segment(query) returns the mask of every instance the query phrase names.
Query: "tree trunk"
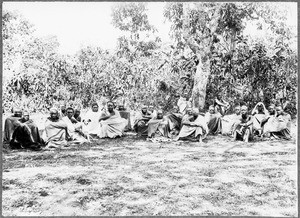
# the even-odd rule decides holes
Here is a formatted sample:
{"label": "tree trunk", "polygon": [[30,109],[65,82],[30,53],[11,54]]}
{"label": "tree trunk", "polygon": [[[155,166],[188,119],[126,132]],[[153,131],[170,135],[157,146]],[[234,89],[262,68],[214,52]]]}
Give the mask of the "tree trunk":
{"label": "tree trunk", "polygon": [[206,89],[210,73],[209,64],[210,66],[208,57],[204,63],[200,55],[197,55],[199,60],[199,62],[197,66],[195,76],[194,74],[194,79],[193,96],[192,94],[193,102],[193,106],[199,108],[199,109],[203,109],[205,105],[206,91]]}

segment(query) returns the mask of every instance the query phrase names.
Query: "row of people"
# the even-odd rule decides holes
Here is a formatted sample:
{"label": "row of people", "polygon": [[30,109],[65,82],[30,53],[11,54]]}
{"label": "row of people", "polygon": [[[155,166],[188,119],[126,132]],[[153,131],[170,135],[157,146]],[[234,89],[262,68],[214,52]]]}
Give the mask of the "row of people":
{"label": "row of people", "polygon": [[[145,136],[149,138],[156,138],[160,137],[175,140],[182,140],[201,141],[209,134],[228,134],[232,136],[234,140],[243,140],[247,142],[253,140],[253,136],[270,137],[290,139],[290,123],[291,119],[290,115],[284,112],[281,106],[270,105],[268,111],[263,103],[258,103],[253,110],[249,114],[247,106],[235,106],[235,114],[223,116],[214,105],[211,105],[205,114],[200,113],[198,109],[187,106],[180,108],[180,104],[175,106],[171,112],[164,115],[162,110],[154,110],[154,107],[143,106],[137,115],[132,129],[140,136]],[[126,129],[131,130],[131,121],[129,112],[124,111],[124,107],[120,106],[117,111],[113,102],[107,102],[107,110],[100,110],[97,103],[92,104],[92,110],[88,112],[84,117],[80,117],[80,111],[76,111],[72,108],[68,108],[60,112],[55,108],[50,109],[50,116],[46,119],[45,126],[45,130],[41,137],[38,129],[33,120],[29,119],[29,113],[25,112],[22,117],[21,110],[16,109],[14,115],[6,119],[5,124],[5,129],[4,142],[9,142],[12,147],[17,148],[24,147],[35,148],[45,144],[49,147],[67,146],[69,141],[76,143],[88,142],[92,139],[99,138],[112,138],[121,137]]]}

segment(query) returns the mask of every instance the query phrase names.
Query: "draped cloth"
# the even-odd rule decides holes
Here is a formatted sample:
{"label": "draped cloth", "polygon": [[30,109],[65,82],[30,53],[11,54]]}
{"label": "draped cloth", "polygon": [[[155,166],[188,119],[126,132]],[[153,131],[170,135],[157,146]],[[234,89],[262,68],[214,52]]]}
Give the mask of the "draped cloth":
{"label": "draped cloth", "polygon": [[153,118],[148,122],[148,137],[159,137],[157,136],[169,137],[169,131],[168,120],[165,118],[161,119]]}
{"label": "draped cloth", "polygon": [[125,131],[130,131],[131,129],[131,125],[130,112],[126,111],[119,111],[121,117],[127,120],[127,124],[125,128]]}
{"label": "draped cloth", "polygon": [[[203,140],[205,138],[209,131],[204,117],[200,115],[198,115],[198,116],[195,120],[191,122],[191,124],[195,124],[200,126],[192,126],[184,124],[183,124],[181,129],[177,138],[177,140],[183,140],[198,141],[201,136]],[[185,121],[189,121],[191,120],[193,116],[185,115],[184,116],[181,123],[184,123]]]}
{"label": "draped cloth", "polygon": [[150,118],[143,116],[142,112],[139,112],[136,117],[135,120],[134,124],[134,128],[135,132],[136,132],[140,135],[143,136],[147,136],[148,134],[148,123],[151,118]]}
{"label": "draped cloth", "polygon": [[268,119],[263,128],[263,133],[265,134],[270,133],[275,137],[283,138],[286,139],[290,139],[291,137],[290,133],[291,123],[291,117],[289,114],[285,113],[282,115],[280,115],[276,117],[274,116],[269,116]]}
{"label": "draped cloth", "polygon": [[233,132],[234,126],[238,120],[239,121],[241,119],[241,115],[233,114],[229,115],[225,115],[222,119],[221,117],[222,127],[222,134],[225,135],[231,135]]}
{"label": "draped cloth", "polygon": [[88,123],[86,128],[88,133],[89,134],[93,135],[97,135],[99,133],[100,129],[100,125],[99,120],[102,114],[102,111],[92,112],[94,111],[88,111],[85,115],[83,119],[85,122],[89,120],[91,121]]}
{"label": "draped cloth", "polygon": [[45,142],[46,142],[46,147],[50,148],[52,147],[56,148],[57,147],[66,146],[67,144],[67,140],[68,134],[67,129],[68,127],[66,123],[61,119],[60,119],[57,121],[52,121],[48,118],[45,123],[45,129],[43,137]]}
{"label": "draped cloth", "polygon": [[205,115],[205,119],[208,126],[209,132],[211,134],[217,134],[222,132],[222,129],[221,114],[219,113],[212,114],[208,112]]}
{"label": "draped cloth", "polygon": [[[107,138],[105,137],[112,138],[120,137],[123,135],[125,128],[128,123],[129,122],[125,119],[121,117],[119,112],[115,110],[115,114],[106,120],[102,120],[100,123],[100,130],[98,134],[99,137],[102,138]],[[109,115],[108,112],[103,112],[102,116],[107,116]]]}
{"label": "draped cloth", "polygon": [[14,132],[17,127],[18,127],[20,122],[19,121],[20,117],[13,116],[9,116],[11,117],[6,118],[4,128],[4,137],[3,139],[4,143],[9,143],[12,139],[13,132]]}
{"label": "draped cloth", "polygon": [[188,100],[187,102],[186,98],[182,97],[180,97],[177,103],[177,105],[179,108],[179,110],[181,114],[185,114],[186,110],[189,105],[188,104]]}
{"label": "draped cloth", "polygon": [[167,118],[170,131],[170,137],[172,137],[172,138],[178,135],[179,132],[181,128],[182,116],[183,118],[182,114],[178,113],[171,113],[166,116]]}
{"label": "draped cloth", "polygon": [[62,120],[66,123],[67,127],[67,130],[70,137],[74,142],[82,143],[87,142],[87,139],[81,134],[76,130],[78,129],[82,129],[83,123],[80,122],[76,123],[72,123],[72,122],[67,116],[62,118]]}
{"label": "draped cloth", "polygon": [[10,142],[11,147],[14,148],[26,148],[39,149],[44,143],[41,137],[40,136],[38,128],[31,119],[27,121],[23,120],[25,119],[20,119],[19,122],[20,122],[13,133],[12,138]]}
{"label": "draped cloth", "polygon": [[245,118],[245,119],[241,117],[237,123],[235,125],[235,130],[234,130],[237,134],[237,139],[239,140],[243,140],[244,137],[247,130],[249,130],[249,140],[252,140],[253,138],[253,124],[252,124],[248,126],[243,126],[240,124],[244,124],[250,121],[251,121],[252,117],[253,116],[247,116],[247,118]]}

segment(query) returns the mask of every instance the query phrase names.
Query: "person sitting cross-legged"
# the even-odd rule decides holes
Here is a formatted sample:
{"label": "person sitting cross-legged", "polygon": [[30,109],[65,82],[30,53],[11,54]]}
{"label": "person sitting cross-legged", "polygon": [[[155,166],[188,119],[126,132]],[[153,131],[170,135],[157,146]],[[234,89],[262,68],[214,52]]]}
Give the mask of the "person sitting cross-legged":
{"label": "person sitting cross-legged", "polygon": [[107,112],[102,112],[102,114],[99,120],[100,124],[100,131],[97,135],[101,138],[106,138],[106,137],[110,138],[114,138],[123,136],[124,131],[128,121],[120,116],[120,113],[116,110],[114,108],[114,103],[110,101],[108,102],[107,103]]}
{"label": "person sitting cross-legged", "polygon": [[179,108],[176,104],[173,108],[173,110],[165,117],[167,117],[170,130],[170,137],[172,138],[178,135],[181,128],[181,126],[183,114],[182,115],[179,111]]}
{"label": "person sitting cross-legged", "polygon": [[149,112],[147,106],[143,105],[140,112],[137,113],[134,124],[134,129],[137,133],[139,137],[142,136],[147,136],[148,134],[148,124],[149,120],[153,118],[154,117],[152,113]]}
{"label": "person sitting cross-legged", "polygon": [[46,144],[46,148],[60,148],[64,146],[67,146],[67,141],[69,137],[67,129],[68,127],[66,123],[60,118],[58,109],[54,108],[50,108],[50,116],[46,119],[45,126],[45,130],[43,136],[43,138]]}
{"label": "person sitting cross-legged", "polygon": [[189,108],[187,110],[187,114],[183,116],[182,123],[182,127],[177,138],[177,140],[182,140],[197,141],[201,142],[205,138],[209,131],[204,117],[200,115],[199,114],[199,110],[196,108],[193,109]]}
{"label": "person sitting cross-legged", "polygon": [[209,134],[214,134],[212,135],[220,134],[222,131],[221,114],[218,112],[216,110],[214,106],[215,105],[211,105],[208,112],[206,112],[205,117],[205,119],[209,129]]}
{"label": "person sitting cross-legged", "polygon": [[248,107],[244,105],[244,106],[241,107],[241,117],[240,119],[236,124],[233,131],[233,139],[236,140],[243,140],[244,142],[248,142],[248,141],[253,139],[253,121],[252,116],[248,114]]}
{"label": "person sitting cross-legged", "polygon": [[235,129],[236,122],[240,120],[241,116],[241,109],[240,105],[236,104],[234,108],[234,114],[226,115],[223,117],[222,118],[222,134],[224,135],[228,135],[233,136],[233,129]]}
{"label": "person sitting cross-legged", "polygon": [[162,110],[158,110],[157,112],[157,116],[152,118],[148,123],[148,137],[151,138],[159,138],[163,137],[168,138],[169,136],[169,127],[167,118],[164,115],[163,117],[163,112]]}
{"label": "person sitting cross-legged", "polygon": [[97,103],[92,103],[92,110],[88,111],[85,115],[82,120],[85,126],[84,127],[85,131],[83,131],[88,133],[92,140],[95,136],[96,137],[100,130],[100,125],[99,120],[102,114],[102,111],[99,110],[99,107]]}
{"label": "person sitting cross-legged", "polygon": [[254,107],[252,111],[253,121],[253,131],[254,135],[256,135],[261,136],[263,131],[263,121],[267,118],[269,114],[265,106],[262,102],[258,102],[260,103],[257,103],[255,107]]}
{"label": "person sitting cross-legged", "polygon": [[22,118],[18,120],[17,126],[13,133],[12,138],[10,142],[10,146],[12,149],[23,148],[28,148],[34,150],[40,150],[43,145],[44,147],[44,142],[40,136],[38,127],[36,125],[30,117],[29,112],[25,111]]}
{"label": "person sitting cross-legged", "polygon": [[22,110],[19,108],[14,108],[13,111],[13,115],[10,116],[5,119],[4,130],[4,136],[3,140],[4,144],[9,144],[12,139],[12,136],[14,131],[19,125],[19,120],[22,116]]}
{"label": "person sitting cross-legged", "polygon": [[70,137],[70,140],[74,142],[75,143],[82,143],[87,142],[87,136],[83,133],[82,129],[83,123],[77,121],[74,117],[74,110],[72,107],[68,107],[66,110],[66,116],[61,119],[67,124],[68,133]]}
{"label": "person sitting cross-legged", "polygon": [[291,125],[291,116],[287,113],[283,111],[282,106],[276,106],[276,111],[273,111],[273,104],[269,111],[271,115],[265,120],[262,122],[265,122],[263,130],[263,135],[270,138],[272,137],[276,139],[284,139],[288,140],[292,138],[290,133]]}

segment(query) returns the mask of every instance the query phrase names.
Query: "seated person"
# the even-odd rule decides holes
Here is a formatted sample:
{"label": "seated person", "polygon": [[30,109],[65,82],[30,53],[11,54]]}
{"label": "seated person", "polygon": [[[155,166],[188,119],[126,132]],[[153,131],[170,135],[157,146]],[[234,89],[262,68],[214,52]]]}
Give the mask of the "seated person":
{"label": "seated person", "polygon": [[99,119],[100,125],[100,130],[98,134],[99,138],[106,138],[106,137],[110,138],[114,138],[123,136],[123,133],[125,128],[127,124],[127,120],[121,117],[118,111],[114,109],[115,107],[114,103],[108,100],[107,105],[107,112],[102,112],[102,114]]}
{"label": "seated person", "polygon": [[169,129],[168,122],[167,118],[163,116],[163,112],[162,110],[158,110],[157,112],[157,116],[152,118],[148,123],[148,137],[152,138],[153,137],[169,137]]}
{"label": "seated person", "polygon": [[226,115],[223,117],[222,118],[222,134],[227,135],[233,135],[234,124],[241,118],[241,109],[240,105],[236,105],[234,108],[234,114]]}
{"label": "seated person", "polygon": [[207,125],[203,116],[199,115],[199,110],[196,108],[192,110],[193,109],[189,108],[187,110],[187,114],[183,116],[182,123],[182,127],[177,138],[177,140],[182,140],[197,141],[201,142],[205,138],[208,133],[208,129]]}
{"label": "seated person", "polygon": [[173,108],[173,110],[165,117],[167,117],[170,131],[171,138],[173,136],[177,136],[181,128],[181,123],[183,115],[180,113],[179,112],[179,108],[176,104]]}
{"label": "seated person", "polygon": [[19,120],[22,116],[22,110],[18,108],[15,108],[13,111],[14,114],[9,117],[6,118],[4,128],[4,137],[3,142],[7,144],[12,140],[12,137],[13,133],[17,126],[19,126]]}
{"label": "seated person", "polygon": [[75,109],[74,114],[74,118],[79,122],[83,121],[82,120],[80,114],[81,113],[80,109],[76,108],[78,109]]}
{"label": "seated person", "polygon": [[127,120],[127,124],[125,128],[125,131],[130,131],[131,129],[131,123],[130,116],[130,112],[126,111],[126,107],[125,109],[124,104],[120,104],[118,107],[118,111],[119,111],[121,117]]}
{"label": "seated person", "polygon": [[147,136],[148,134],[148,121],[153,118],[153,114],[149,112],[147,106],[142,106],[141,110],[137,115],[134,124],[134,129],[138,134],[138,136]]}
{"label": "seated person", "polygon": [[268,117],[268,112],[265,106],[262,102],[260,102],[256,104],[256,105],[253,109],[251,115],[252,113],[253,119],[253,129],[254,135],[256,135],[261,136],[263,129],[262,121]]}
{"label": "seated person", "polygon": [[43,138],[46,144],[46,148],[59,148],[62,146],[67,146],[67,140],[69,137],[67,129],[67,124],[59,117],[59,113],[57,108],[51,108],[50,111],[50,117],[47,118],[45,124],[45,130],[43,136]]}
{"label": "seated person", "polygon": [[241,117],[234,127],[233,134],[233,139],[236,140],[243,140],[244,142],[248,142],[248,141],[253,139],[253,121],[252,116],[248,114],[248,109],[245,105],[241,107]]}
{"label": "seated person", "polygon": [[91,135],[92,136],[97,136],[99,133],[100,129],[100,125],[99,120],[102,114],[102,111],[99,110],[99,107],[97,103],[93,103],[92,106],[92,110],[87,112],[85,116],[83,117],[83,121],[86,126],[85,129],[87,129],[87,134]]}
{"label": "seated person", "polygon": [[152,118],[157,116],[157,112],[152,105],[149,105],[148,110],[148,115],[149,113],[152,117]]}
{"label": "seated person", "polygon": [[215,108],[217,108],[217,109],[223,117],[225,115],[230,105],[229,104],[229,103],[224,100],[220,94],[215,100],[214,103]]}
{"label": "seated person", "polygon": [[70,136],[70,140],[74,141],[76,143],[82,143],[87,142],[86,136],[83,132],[82,129],[83,123],[79,122],[73,117],[74,113],[74,109],[70,107],[66,109],[66,112],[67,116],[66,116],[61,119],[67,124],[67,128],[69,136]]}
{"label": "seated person", "polygon": [[287,139],[287,140],[291,139],[290,131],[291,123],[291,116],[287,113],[283,111],[282,106],[277,106],[276,108],[276,112],[273,111],[274,104],[273,106],[269,108],[272,109],[269,111],[271,115],[266,119],[266,123],[265,123],[263,131],[264,136],[270,137],[274,137],[276,139]]}
{"label": "seated person", "polygon": [[208,126],[209,132],[209,134],[211,134],[215,135],[221,133],[222,131],[221,114],[218,112],[216,112],[215,107],[212,105],[211,105],[208,112],[206,112],[205,117],[206,122]]}
{"label": "seated person", "polygon": [[39,150],[44,143],[40,136],[38,128],[34,123],[32,119],[29,118],[29,114],[27,111],[23,113],[23,117],[19,120],[19,122],[14,132],[13,131],[12,139],[10,143],[11,148],[27,148],[35,150]]}

